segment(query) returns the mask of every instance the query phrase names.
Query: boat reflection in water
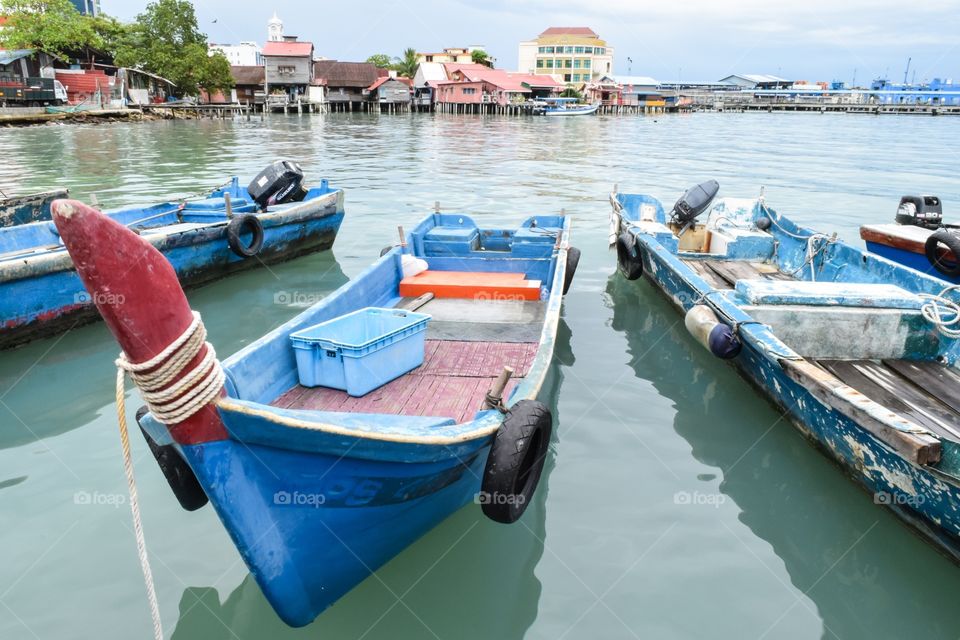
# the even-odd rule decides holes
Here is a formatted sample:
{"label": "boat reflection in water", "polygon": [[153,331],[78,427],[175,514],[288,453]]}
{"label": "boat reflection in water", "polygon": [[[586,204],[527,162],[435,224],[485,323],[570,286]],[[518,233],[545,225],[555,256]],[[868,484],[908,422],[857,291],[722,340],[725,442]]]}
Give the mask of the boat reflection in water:
{"label": "boat reflection in water", "polygon": [[[179,605],[180,615],[172,640],[226,640],[234,638],[360,638],[438,637],[520,638],[536,619],[542,586],[534,571],[542,556],[546,534],[546,501],[561,429],[553,429],[553,441],[534,500],[519,523],[507,527],[488,521],[473,504],[466,506],[367,579],[305,629],[291,629],[274,612],[249,573],[222,603],[216,587],[189,587],[183,591]],[[562,318],[559,323],[553,362],[546,377],[540,399],[554,412],[555,424],[562,425],[557,403],[565,368],[574,364],[570,328]]]}
{"label": "boat reflection in water", "polygon": [[[717,469],[721,476],[720,491],[740,508],[739,520],[770,545],[788,572],[802,611],[804,597],[813,602],[824,627],[824,638],[943,637],[959,622],[944,613],[955,610],[956,567],[904,527],[891,513],[876,508],[869,496],[840,476],[838,468],[815,450],[768,403],[722,361],[705,352],[689,334],[671,306],[648,282],[628,282],[617,272],[608,279],[606,290],[614,311],[613,328],[625,335],[636,378],[649,381],[659,393],[675,402],[674,431],[690,444],[694,458]],[[708,557],[711,549],[693,550]]]}

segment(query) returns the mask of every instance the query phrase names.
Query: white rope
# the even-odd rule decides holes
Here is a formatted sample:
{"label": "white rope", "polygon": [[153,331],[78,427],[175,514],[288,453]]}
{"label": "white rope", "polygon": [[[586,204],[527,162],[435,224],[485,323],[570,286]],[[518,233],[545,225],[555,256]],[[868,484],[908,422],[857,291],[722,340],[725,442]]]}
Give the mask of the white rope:
{"label": "white rope", "polygon": [[[154,630],[154,640],[164,639],[158,602],[144,536],[130,448],[124,400],[125,373],[129,373],[139,389],[149,409],[156,419],[165,424],[179,423],[193,415],[220,394],[224,380],[224,374],[212,346],[205,341],[206,331],[198,314],[193,312],[194,319],[181,335],[153,358],[142,363],[131,363],[122,351],[117,361],[116,403],[125,473],[127,481],[137,550],[145,583]],[[206,355],[196,367],[171,386],[166,387],[190,362],[206,345]]]}
{"label": "white rope", "polygon": [[945,297],[949,292],[960,289],[960,285],[951,285],[942,290],[938,295],[920,293],[919,297],[925,301],[921,307],[921,314],[925,319],[933,324],[945,336],[951,338],[960,338],[960,327],[955,326],[960,322],[960,304]]}

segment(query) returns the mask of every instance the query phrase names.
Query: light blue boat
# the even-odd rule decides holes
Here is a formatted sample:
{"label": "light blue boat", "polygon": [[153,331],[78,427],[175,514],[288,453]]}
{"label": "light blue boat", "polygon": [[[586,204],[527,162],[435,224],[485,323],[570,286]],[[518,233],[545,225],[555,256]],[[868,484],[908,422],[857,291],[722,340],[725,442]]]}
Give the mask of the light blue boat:
{"label": "light blue boat", "polygon": [[53,200],[68,197],[68,189],[56,189],[51,191],[28,194],[20,196],[10,196],[0,193],[0,228],[44,220],[50,220],[50,206]]}
{"label": "light blue boat", "polygon": [[610,240],[617,247],[619,271],[630,280],[646,275],[683,314],[687,328],[706,349],[705,357],[723,357],[782,410],[792,423],[873,495],[874,502],[889,508],[957,561],[960,557],[960,378],[955,313],[960,311],[943,281],[850,246],[830,236],[802,228],[766,205],[764,198],[712,200],[719,185],[706,183],[688,190],[669,214],[658,199],[648,195],[612,193]]}
{"label": "light blue boat", "polygon": [[[333,188],[324,180],[317,186],[297,192],[292,201],[259,203],[234,177],[228,184],[213,191],[205,198],[166,202],[146,207],[131,207],[106,212],[109,216],[142,236],[166,256],[176,270],[183,286],[197,286],[240,270],[285,260],[332,246],[344,215],[343,191]],[[94,320],[97,316],[93,302],[81,283],[53,222],[48,220],[0,227],[0,348],[10,347]]]}
{"label": "light blue boat", "polygon": [[[570,220],[562,216],[532,216],[513,229],[481,228],[467,215],[432,214],[355,280],[222,362],[223,394],[186,418],[159,421],[156,411],[137,415],[154,455],[181,504],[191,511],[210,501],[268,601],[286,623],[303,626],[422,535],[469,502],[476,502],[495,522],[516,522],[534,496],[552,433],[551,411],[538,400],[553,358],[562,299],[571,282],[580,254],[568,245]],[[174,338],[164,327],[180,331],[191,315],[183,292],[171,290],[164,300],[135,283],[173,278],[146,272],[158,259],[141,242],[94,212],[55,203],[54,217],[102,314],[126,353],[141,349],[140,363],[152,357]],[[125,279],[111,275],[122,253],[144,256]],[[118,246],[96,248],[98,237],[118,236]],[[126,297],[123,305],[97,295],[108,289]]]}
{"label": "light blue boat", "polygon": [[601,103],[585,104],[579,104],[577,98],[545,98],[544,105],[540,111],[543,115],[556,117],[590,115],[596,113]]}

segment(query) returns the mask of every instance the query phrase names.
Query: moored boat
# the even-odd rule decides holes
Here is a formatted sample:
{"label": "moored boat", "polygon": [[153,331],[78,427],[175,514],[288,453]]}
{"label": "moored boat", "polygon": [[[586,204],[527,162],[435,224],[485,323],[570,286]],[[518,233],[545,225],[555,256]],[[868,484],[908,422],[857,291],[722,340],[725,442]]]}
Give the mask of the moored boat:
{"label": "moored boat", "polygon": [[55,202],[54,220],[84,282],[123,352],[119,365],[132,374],[151,410],[137,417],[150,446],[181,504],[192,510],[210,501],[268,600],[283,620],[294,627],[306,624],[412,542],[473,499],[492,520],[509,523],[518,520],[536,489],[552,430],[550,409],[536,400],[552,360],[562,298],[575,272],[578,252],[569,246],[569,220],[561,216],[533,216],[514,230],[480,228],[466,215],[432,214],[351,283],[219,364],[198,317],[192,313],[169,265],[151,245],[110,218],[74,201]]}
{"label": "moored boat", "polygon": [[[646,275],[684,315],[686,327],[711,355],[728,360],[739,373],[784,411],[784,415],[873,495],[875,503],[889,508],[955,560],[960,559],[960,374],[957,367],[960,348],[952,314],[960,311],[941,280],[844,244],[835,237],[799,227],[767,206],[764,199],[720,199],[710,206],[719,186],[714,181],[689,189],[668,214],[656,198],[646,195],[612,193],[611,242],[616,244],[619,269],[630,280]],[[697,219],[709,210],[704,223]]]}
{"label": "moored boat", "polygon": [[921,196],[903,196],[899,204],[894,223],[862,225],[859,232],[869,251],[924,273],[932,274],[954,283],[960,283],[960,235],[957,230],[959,226],[944,223],[940,197],[925,195]]}
{"label": "moored boat", "polygon": [[0,193],[0,228],[44,220],[50,220],[50,206],[53,200],[68,197],[68,189],[55,189],[44,192],[40,192],[18,196],[6,196]]}
{"label": "moored boat", "polygon": [[594,114],[599,108],[599,103],[589,104],[579,104],[576,98],[546,98],[540,113],[546,116],[577,116]]}
{"label": "moored boat", "polygon": [[[342,190],[331,188],[326,180],[308,189],[302,186],[303,173],[295,163],[280,161],[270,165],[245,189],[236,177],[204,198],[166,202],[146,207],[133,207],[110,211],[104,214],[140,235],[164,254],[174,267],[183,286],[197,286],[237,271],[280,261],[332,246],[344,215]],[[94,302],[83,286],[52,220],[0,228],[0,348],[6,348],[97,319]]]}

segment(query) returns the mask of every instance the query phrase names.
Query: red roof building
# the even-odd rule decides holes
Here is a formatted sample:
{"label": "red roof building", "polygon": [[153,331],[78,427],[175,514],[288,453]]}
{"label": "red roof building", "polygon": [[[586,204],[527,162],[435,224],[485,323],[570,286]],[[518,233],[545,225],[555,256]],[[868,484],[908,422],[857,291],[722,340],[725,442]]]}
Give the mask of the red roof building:
{"label": "red roof building", "polygon": [[593,38],[598,38],[597,34],[592,29],[585,27],[550,27],[540,34],[541,37],[550,36],[568,35],[577,36],[583,36]]}
{"label": "red roof building", "polygon": [[262,56],[307,57],[312,59],[314,47],[312,43],[308,42],[290,41],[270,41],[265,44],[262,50]]}

